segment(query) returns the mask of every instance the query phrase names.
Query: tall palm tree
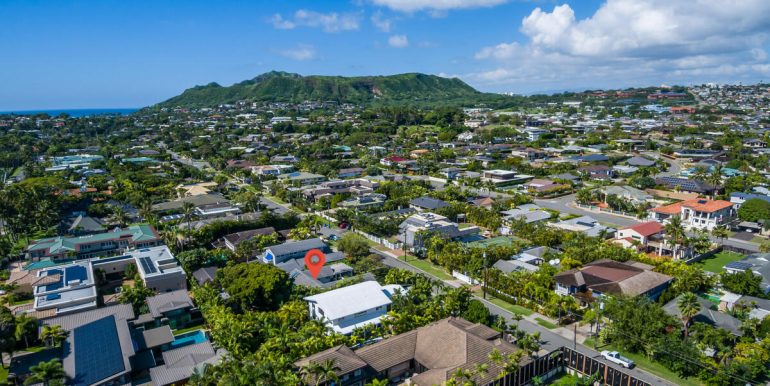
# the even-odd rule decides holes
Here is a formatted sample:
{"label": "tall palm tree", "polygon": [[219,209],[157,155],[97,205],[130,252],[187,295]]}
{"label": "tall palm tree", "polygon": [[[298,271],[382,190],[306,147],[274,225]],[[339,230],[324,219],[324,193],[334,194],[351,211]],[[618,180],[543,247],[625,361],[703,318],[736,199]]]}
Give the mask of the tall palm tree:
{"label": "tall palm tree", "polygon": [[30,385],[42,383],[44,386],[63,385],[66,374],[61,363],[58,359],[53,359],[46,362],[41,362],[36,365],[30,367],[31,375],[25,380],[24,385]]}
{"label": "tall palm tree", "polygon": [[36,340],[37,334],[38,322],[36,318],[23,314],[21,314],[15,318],[16,326],[15,334],[17,342],[23,340],[25,343],[25,347],[29,348],[29,339],[32,335],[34,341]]}
{"label": "tall palm tree", "polygon": [[668,240],[673,246],[673,257],[677,259],[680,246],[686,243],[687,236],[683,225],[681,219],[680,215],[675,215],[669,219],[668,223],[666,223],[664,227],[665,235]]}
{"label": "tall palm tree", "polygon": [[184,218],[184,219],[187,224],[188,229],[188,233],[192,231],[191,230],[192,222],[191,224],[192,217],[195,211],[195,205],[189,202],[184,202],[182,207],[182,211]]}
{"label": "tall palm tree", "polygon": [[680,312],[681,316],[684,326],[684,335],[686,339],[689,334],[689,325],[691,321],[700,311],[701,307],[696,295],[692,292],[688,292],[681,295],[681,297],[677,301],[677,306]]}
{"label": "tall palm tree", "polygon": [[124,211],[122,207],[117,205],[112,207],[112,213],[113,211],[112,219],[116,222],[117,222],[120,227],[124,227],[128,221],[128,214]]}
{"label": "tall palm tree", "polygon": [[373,379],[368,383],[364,386],[387,386],[389,385],[389,381],[385,379],[381,380],[377,379]]}

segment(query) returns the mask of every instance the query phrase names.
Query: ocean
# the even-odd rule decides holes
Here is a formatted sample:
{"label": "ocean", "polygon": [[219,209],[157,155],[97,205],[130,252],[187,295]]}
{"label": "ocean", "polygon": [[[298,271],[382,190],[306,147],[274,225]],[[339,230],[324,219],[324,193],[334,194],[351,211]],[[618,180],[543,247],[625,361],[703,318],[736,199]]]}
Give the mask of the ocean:
{"label": "ocean", "polygon": [[40,110],[28,110],[6,111],[0,111],[0,115],[7,114],[26,115],[47,114],[50,116],[56,116],[65,113],[73,117],[79,117],[101,115],[128,115],[140,109],[136,108],[102,108],[100,109],[62,109]]}

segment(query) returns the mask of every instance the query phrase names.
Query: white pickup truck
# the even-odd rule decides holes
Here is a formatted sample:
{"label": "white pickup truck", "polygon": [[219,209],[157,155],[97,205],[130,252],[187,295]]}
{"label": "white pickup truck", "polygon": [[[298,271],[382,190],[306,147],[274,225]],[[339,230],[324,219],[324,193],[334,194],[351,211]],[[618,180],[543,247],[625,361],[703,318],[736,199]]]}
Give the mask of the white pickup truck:
{"label": "white pickup truck", "polygon": [[607,350],[601,352],[601,355],[607,360],[614,363],[630,369],[634,366],[634,361],[625,357],[621,356],[617,351],[605,351]]}

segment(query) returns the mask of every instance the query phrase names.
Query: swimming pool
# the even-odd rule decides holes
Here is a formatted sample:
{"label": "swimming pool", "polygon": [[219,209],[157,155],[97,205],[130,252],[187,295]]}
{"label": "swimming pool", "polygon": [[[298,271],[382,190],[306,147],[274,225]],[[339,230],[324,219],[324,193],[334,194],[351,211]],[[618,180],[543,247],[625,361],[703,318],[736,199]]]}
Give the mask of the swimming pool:
{"label": "swimming pool", "polygon": [[208,339],[204,330],[197,330],[189,332],[183,334],[174,336],[174,341],[170,343],[170,348],[173,349],[193,344],[201,343],[207,341]]}

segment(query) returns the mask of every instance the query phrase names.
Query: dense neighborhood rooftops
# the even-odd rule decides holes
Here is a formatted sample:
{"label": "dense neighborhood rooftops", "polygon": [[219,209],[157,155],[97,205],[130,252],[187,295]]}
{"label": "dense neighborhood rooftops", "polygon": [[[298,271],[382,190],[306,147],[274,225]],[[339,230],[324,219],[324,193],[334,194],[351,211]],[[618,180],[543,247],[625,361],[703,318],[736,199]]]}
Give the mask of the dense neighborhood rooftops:
{"label": "dense neighborhood rooftops", "polygon": [[559,273],[554,276],[555,281],[563,286],[584,287],[595,292],[634,296],[641,295],[671,281],[673,277],[652,271],[650,266],[639,263],[624,263],[605,259],[587,264],[582,268],[569,270]]}

